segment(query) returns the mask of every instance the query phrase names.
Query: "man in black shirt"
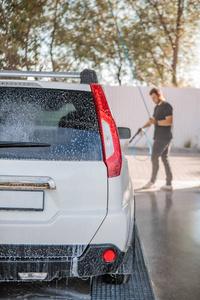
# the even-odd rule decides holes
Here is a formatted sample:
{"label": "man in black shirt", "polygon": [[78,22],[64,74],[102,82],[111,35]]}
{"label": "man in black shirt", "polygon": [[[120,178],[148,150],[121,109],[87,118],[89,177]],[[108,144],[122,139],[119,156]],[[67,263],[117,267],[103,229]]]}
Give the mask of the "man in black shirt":
{"label": "man in black shirt", "polygon": [[151,160],[152,160],[152,175],[150,181],[142,188],[154,188],[156,185],[156,180],[159,167],[159,157],[161,156],[165,168],[166,174],[166,185],[161,188],[167,190],[172,190],[172,175],[171,168],[169,162],[169,154],[170,146],[172,139],[173,110],[172,106],[167,102],[165,100],[160,89],[156,87],[150,91],[150,95],[153,101],[156,105],[153,116],[148,121],[141,129],[141,132],[145,128],[150,127],[153,123],[155,126],[154,137],[154,141]]}

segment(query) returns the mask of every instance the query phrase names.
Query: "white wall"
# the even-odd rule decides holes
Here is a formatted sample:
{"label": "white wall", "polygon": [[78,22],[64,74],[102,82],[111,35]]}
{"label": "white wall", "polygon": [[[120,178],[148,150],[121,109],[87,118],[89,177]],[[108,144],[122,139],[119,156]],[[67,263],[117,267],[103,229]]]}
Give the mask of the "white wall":
{"label": "white wall", "polygon": [[[163,87],[162,89],[165,99],[173,106],[174,120],[174,129],[173,133],[174,137],[173,142],[173,147],[183,147],[189,141],[191,142],[191,146],[200,148],[200,89],[188,88],[169,88]],[[141,96],[137,87],[115,86],[105,86],[105,90],[109,98],[109,101],[116,120],[117,126],[123,126],[131,128],[132,135],[142,126],[146,123],[149,117]],[[154,108],[154,104],[149,95],[149,92],[153,87],[141,87],[141,90],[151,116],[152,116]],[[152,142],[154,127],[153,125],[148,131],[148,136]],[[142,138],[138,145],[143,146],[147,145],[146,139]],[[134,142],[129,145],[133,145]]]}

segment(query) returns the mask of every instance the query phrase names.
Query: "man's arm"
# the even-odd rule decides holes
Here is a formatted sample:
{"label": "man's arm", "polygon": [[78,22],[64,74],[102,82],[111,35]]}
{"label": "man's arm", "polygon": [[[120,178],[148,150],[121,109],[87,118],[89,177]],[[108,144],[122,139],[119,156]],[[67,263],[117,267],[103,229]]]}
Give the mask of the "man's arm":
{"label": "man's arm", "polygon": [[142,130],[154,124],[155,124],[155,119],[153,115],[151,118],[150,117],[147,123],[145,123],[145,125],[141,127],[141,131]]}
{"label": "man's arm", "polygon": [[166,116],[164,120],[159,120],[156,122],[158,126],[171,126],[173,123],[173,117],[171,114],[170,116]]}

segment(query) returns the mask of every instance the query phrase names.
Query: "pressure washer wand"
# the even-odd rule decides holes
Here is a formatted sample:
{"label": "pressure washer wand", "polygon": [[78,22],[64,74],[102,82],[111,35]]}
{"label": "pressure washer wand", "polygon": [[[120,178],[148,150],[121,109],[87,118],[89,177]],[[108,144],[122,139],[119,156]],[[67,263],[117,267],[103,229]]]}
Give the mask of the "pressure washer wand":
{"label": "pressure washer wand", "polygon": [[133,136],[129,142],[130,144],[133,140],[142,130],[140,127],[134,136]]}

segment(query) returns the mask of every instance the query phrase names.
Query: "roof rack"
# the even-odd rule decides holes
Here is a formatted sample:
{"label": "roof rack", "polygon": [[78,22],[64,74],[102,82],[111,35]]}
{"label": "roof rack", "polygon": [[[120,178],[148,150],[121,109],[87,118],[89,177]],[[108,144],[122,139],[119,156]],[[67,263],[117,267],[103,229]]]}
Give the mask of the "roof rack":
{"label": "roof rack", "polygon": [[79,73],[73,72],[47,72],[27,71],[14,71],[6,70],[0,71],[0,77],[39,77],[58,78],[79,78],[81,79],[81,83],[85,84],[94,83],[98,83],[98,79],[95,71],[93,70],[88,69],[84,69],[83,71]]}

